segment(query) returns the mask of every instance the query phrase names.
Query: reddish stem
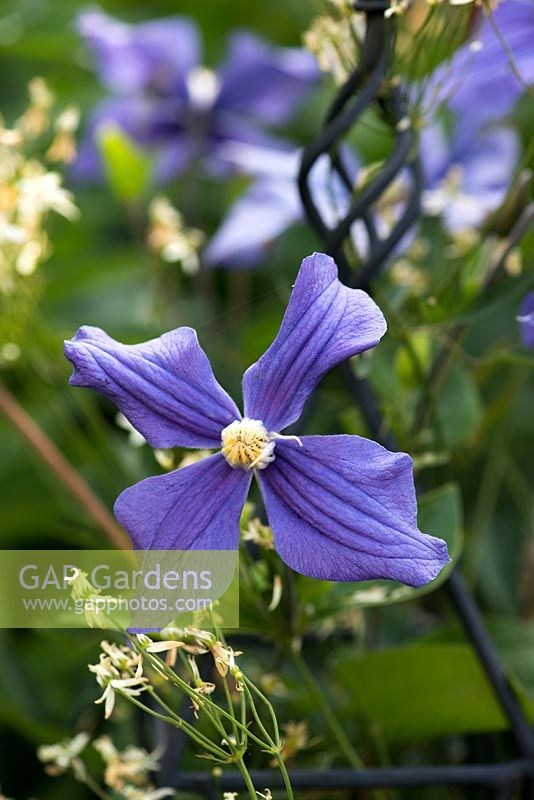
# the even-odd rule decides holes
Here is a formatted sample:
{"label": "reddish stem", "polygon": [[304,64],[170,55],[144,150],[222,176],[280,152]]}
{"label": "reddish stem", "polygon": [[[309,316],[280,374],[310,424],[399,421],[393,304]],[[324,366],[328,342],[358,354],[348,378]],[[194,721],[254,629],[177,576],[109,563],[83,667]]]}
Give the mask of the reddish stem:
{"label": "reddish stem", "polygon": [[82,477],[60,451],[52,441],[0,381],[0,408],[7,418],[25,439],[72,495],[83,507],[101,529],[112,544],[120,549],[131,549],[132,545],[128,537],[105,506]]}

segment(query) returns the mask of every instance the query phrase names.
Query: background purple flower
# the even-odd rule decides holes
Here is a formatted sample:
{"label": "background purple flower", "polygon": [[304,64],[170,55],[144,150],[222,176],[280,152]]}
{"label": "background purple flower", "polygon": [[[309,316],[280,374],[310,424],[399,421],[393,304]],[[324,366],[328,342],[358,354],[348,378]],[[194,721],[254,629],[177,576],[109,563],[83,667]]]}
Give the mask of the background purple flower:
{"label": "background purple flower", "polygon": [[448,231],[478,228],[489,214],[500,206],[505,199],[519,155],[519,142],[514,132],[504,128],[482,131],[474,136],[467,126],[457,125],[452,136],[448,137],[442,122],[438,121],[431,126],[424,129],[421,134],[421,156],[425,179],[425,190],[422,197],[423,211],[429,215],[440,214]]}
{"label": "background purple flower", "polygon": [[520,332],[523,345],[528,348],[534,348],[534,292],[530,292],[524,298],[519,311],[518,320],[520,324]]}
{"label": "background purple flower", "polygon": [[[297,178],[301,152],[296,150],[285,152],[250,146],[228,145],[220,150],[221,157],[234,168],[254,176],[252,183],[231,207],[223,222],[209,242],[204,252],[204,263],[209,266],[223,266],[236,269],[253,267],[262,259],[271,243],[293,225],[304,221],[304,214],[297,183]],[[329,158],[325,156],[316,163],[311,176],[315,198],[325,219],[332,225],[341,217],[349,202],[349,195],[339,179],[331,171]]]}
{"label": "background purple flower", "polygon": [[196,25],[184,18],[167,18],[134,25],[123,23],[100,11],[89,11],[80,15],[77,26],[92,50],[99,77],[112,93],[95,111],[90,127],[90,135],[82,146],[75,170],[79,176],[91,177],[98,173],[99,159],[94,139],[97,128],[106,122],[118,125],[140,146],[154,149],[157,156],[156,177],[163,181],[179,173],[193,156],[208,156],[214,170],[221,165],[217,163],[217,149],[223,142],[234,141],[280,147],[284,144],[265,131],[265,127],[285,122],[294,114],[306,91],[318,79],[318,69],[314,58],[304,50],[272,47],[248,32],[238,32],[231,38],[228,57],[216,73],[201,66],[201,49]]}
{"label": "background purple flower", "polygon": [[426,95],[436,101],[445,101],[464,124],[469,124],[472,129],[510,114],[516,101],[525,92],[527,85],[534,84],[534,6],[531,0],[506,0],[498,5],[489,16],[484,10],[479,11],[479,22],[471,35],[469,43],[459,49],[450,61],[440,66],[431,76]]}
{"label": "background purple flower", "polygon": [[[498,208],[505,199],[519,155],[519,141],[511,130],[501,128],[482,132],[475,139],[463,125],[449,138],[441,122],[437,121],[421,132],[421,156],[426,189],[423,195],[423,211],[430,215],[439,215],[450,232],[479,227],[490,213]],[[260,261],[271,243],[293,225],[305,220],[297,184],[299,152],[275,153],[261,149],[235,146],[232,159],[228,149],[220,152],[242,170],[255,175],[253,182],[235,202],[204,250],[204,262],[209,266],[223,266],[235,269],[253,267]],[[332,226],[343,216],[350,203],[350,195],[345,186],[331,169],[329,160],[325,155],[316,165],[311,177],[315,199],[325,220]],[[357,251],[365,256],[368,244],[362,222],[355,222],[352,233]],[[387,235],[391,225],[380,206],[376,210],[376,224],[380,235]],[[406,235],[395,252],[407,247],[413,236]],[[358,162],[355,155],[351,153],[352,170],[356,180]],[[395,216],[402,207],[402,200],[398,200],[397,207],[388,209]],[[408,180],[403,174],[400,182]]]}
{"label": "background purple flower", "polygon": [[306,400],[324,374],[339,363],[376,345],[387,328],[382,313],[365,292],[347,288],[338,281],[336,264],[327,256],[318,253],[303,261],[278,334],[265,354],[246,371],[243,380],[244,418],[217,381],[192,329],[180,328],[142,345],[124,346],[96,328],[80,328],[73,340],[65,343],[65,353],[75,368],[70,384],[96,389],[109,397],[153,446],[221,447],[222,451],[193,465],[162,476],[149,478],[125,490],[116,501],[115,513],[138,549],[237,549],[240,516],[253,475],[259,480],[278,553],[290,567],[314,578],[344,581],[389,577],[417,587],[433,579],[449,560],[445,542],[419,532],[411,459],[404,453],[390,453],[376,443],[352,435],[284,437],[280,432],[300,417]]}
{"label": "background purple flower", "polygon": [[[487,59],[496,58],[499,74],[518,86],[507,98],[509,108],[522,89],[515,75],[507,70],[508,55],[487,18],[479,30],[482,49],[474,53],[469,45],[462,47],[450,63],[439,67],[422,88],[421,104],[424,109],[432,104],[438,86],[453,113],[452,125],[447,126],[440,120],[429,121],[421,131],[420,152],[425,181],[422,210],[429,215],[440,215],[446,228],[452,232],[480,227],[489,214],[502,204],[512,181],[519,154],[519,140],[514,132],[502,126],[497,127],[503,107],[499,91],[492,106],[494,90],[482,85],[482,75],[494,74],[488,68]],[[207,266],[223,266],[236,269],[251,267],[258,263],[273,240],[304,218],[302,206],[296,183],[299,163],[299,152],[271,154],[266,150],[231,142],[220,148],[220,158],[254,177],[252,184],[233,205],[205,249],[204,259]],[[343,215],[350,203],[350,194],[330,168],[326,156],[317,163],[311,177],[315,197],[323,216],[332,225]],[[522,24],[534,41],[534,14],[529,0],[508,0],[501,6],[513,8],[495,20],[510,41],[528,75],[534,47],[528,47]],[[356,222],[352,232],[357,251],[364,257],[368,244],[363,224]],[[387,235],[390,225],[378,205],[375,222],[380,235]],[[355,181],[361,163],[354,152],[349,155]],[[491,99],[467,97],[472,86]],[[407,234],[396,249],[397,254],[406,247],[414,236]],[[397,207],[388,209],[394,218],[402,207],[402,200]],[[476,127],[492,120],[494,126]],[[481,113],[480,102],[487,103]],[[399,181],[408,181],[404,173]]]}

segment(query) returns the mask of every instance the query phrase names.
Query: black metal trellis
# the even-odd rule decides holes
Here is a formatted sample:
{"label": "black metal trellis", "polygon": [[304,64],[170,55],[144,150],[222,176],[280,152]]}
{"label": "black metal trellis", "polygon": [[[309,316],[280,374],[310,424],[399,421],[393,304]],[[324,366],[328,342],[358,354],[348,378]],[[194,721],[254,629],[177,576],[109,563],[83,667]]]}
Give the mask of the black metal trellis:
{"label": "black metal trellis", "polygon": [[[389,0],[357,0],[353,8],[366,14],[366,32],[358,65],[333,102],[318,137],[303,152],[299,181],[299,189],[308,219],[322,241],[324,250],[336,259],[343,282],[354,287],[370,290],[370,281],[379,272],[388,256],[419,215],[422,174],[416,148],[416,136],[407,119],[402,86],[388,78],[394,42],[394,21],[385,19],[384,13],[389,6]],[[511,798],[519,787],[523,800],[534,800],[534,735],[518,700],[510,686],[495,648],[484,627],[479,611],[464,585],[459,573],[454,571],[444,587],[508,722],[517,752],[515,759],[500,763],[388,768],[309,770],[291,770],[290,775],[294,788],[304,790],[343,790],[400,789],[461,786],[487,788],[492,798]],[[351,193],[353,188],[349,169],[345,166],[341,143],[366,109],[375,106],[394,132],[394,146],[383,168],[355,199],[343,218],[333,228],[327,225],[315,200],[311,175],[315,163],[326,154],[330,159],[332,168]],[[214,781],[210,772],[179,773],[177,763],[183,751],[180,735],[166,730],[167,751],[158,784],[198,793],[207,798],[217,798]],[[402,170],[408,173],[408,199],[393,229],[384,237],[379,236],[373,217],[373,207]],[[374,437],[391,448],[394,444],[385,433],[379,407],[371,387],[352,372],[347,363],[342,369],[348,387],[359,406]],[[357,272],[351,269],[344,247],[355,221],[365,226],[369,248],[366,259]],[[250,772],[254,785],[283,789],[282,776],[275,770]],[[226,772],[216,781],[220,791],[239,791],[245,786],[239,773]],[[164,733],[158,724],[159,735]]]}

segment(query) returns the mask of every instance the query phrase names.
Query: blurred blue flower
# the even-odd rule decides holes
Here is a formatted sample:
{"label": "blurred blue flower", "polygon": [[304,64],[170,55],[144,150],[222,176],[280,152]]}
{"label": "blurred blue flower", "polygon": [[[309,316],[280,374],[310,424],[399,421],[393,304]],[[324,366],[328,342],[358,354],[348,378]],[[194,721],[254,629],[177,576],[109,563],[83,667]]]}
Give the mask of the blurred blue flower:
{"label": "blurred blue flower", "polygon": [[[430,121],[421,131],[421,157],[425,180],[422,211],[429,215],[440,215],[446,228],[452,232],[477,228],[505,199],[519,155],[519,141],[512,130],[495,126],[510,110],[525,87],[512,67],[511,58],[526,82],[534,82],[534,7],[531,0],[505,0],[489,18],[484,16],[471,41],[459,49],[451,61],[439,66],[427,80],[412,93],[420,99],[422,108],[432,115],[432,107],[445,101],[453,113],[452,132],[448,132],[441,120]],[[294,224],[303,220],[303,212],[296,185],[298,153],[290,153],[270,159],[268,153],[260,155],[251,148],[225,148],[224,155],[254,177],[253,183],[233,206],[205,250],[205,263],[209,266],[244,268],[254,266],[262,257],[273,240]],[[323,216],[332,224],[343,216],[350,203],[349,193],[330,169],[325,156],[311,176],[314,197]],[[398,201],[385,215],[380,207],[376,208],[376,224],[380,233],[386,234],[402,207]],[[364,257],[368,245],[363,225],[355,222],[351,233],[357,250]],[[409,234],[403,238],[396,252],[408,245],[412,238]],[[356,177],[358,159],[352,156]],[[407,178],[404,173],[399,179],[406,184]]]}
{"label": "blurred blue flower", "polygon": [[[447,136],[444,126],[438,121],[421,132],[421,156],[426,188],[422,196],[423,212],[428,215],[440,215],[447,229],[452,232],[478,228],[492,211],[496,210],[504,201],[518,157],[519,145],[516,135],[510,130],[501,128],[481,132],[475,139],[463,125],[458,126],[451,137]],[[255,176],[251,185],[235,202],[203,252],[206,266],[221,266],[236,269],[253,267],[263,257],[270,244],[291,226],[304,220],[304,214],[297,186],[299,153],[264,153],[256,148],[239,146],[222,150],[220,155]],[[317,163],[311,175],[311,183],[314,199],[326,223],[332,227],[343,218],[350,205],[351,195],[330,165],[328,156],[324,156]],[[375,222],[379,235],[386,236],[402,210],[402,197],[408,178],[402,173],[393,196],[375,208]],[[357,252],[364,258],[369,246],[363,224],[358,221],[353,225],[351,233]],[[357,182],[359,163],[355,155],[351,154],[351,172]],[[407,234],[396,249],[397,254],[408,245],[413,237]]]}
{"label": "blurred blue flower", "polygon": [[510,114],[517,100],[534,81],[534,5],[531,0],[504,0],[490,13],[481,8],[478,12],[478,23],[471,35],[469,42],[458,50],[450,61],[443,64],[433,73],[426,91],[427,98],[435,102],[446,102],[451,110],[472,130],[489,122],[494,122]]}
{"label": "blurred blue flower", "polygon": [[149,478],[125,490],[116,501],[115,512],[137,549],[172,549],[233,550],[238,547],[240,515],[254,475],[259,482],[280,558],[296,571],[317,578],[343,582],[386,577],[417,587],[433,579],[449,560],[445,542],[419,532],[411,460],[405,453],[391,453],[376,443],[354,435],[288,437],[279,433],[299,418],[307,398],[325,373],[344,360],[375,346],[387,328],[382,312],[364,291],[349,289],[338,281],[336,265],[330,257],[318,253],[303,261],[278,334],[266,353],[246,371],[243,379],[244,417],[218,382],[192,328],[180,328],[145,344],[122,346],[98,328],[82,327],[64,349],[75,368],[70,384],[91,388],[108,396],[153,447],[222,448],[219,453],[165,475]]}
{"label": "blurred blue flower", "polygon": [[[234,269],[245,269],[255,266],[264,256],[270,245],[291,226],[304,221],[304,214],[297,183],[297,177],[300,160],[300,150],[284,152],[250,146],[228,145],[220,150],[220,157],[234,168],[254,176],[252,183],[231,207],[222,224],[208,243],[203,255],[203,263],[208,266],[223,266]],[[350,197],[340,180],[331,169],[328,156],[323,156],[318,161],[311,174],[314,198],[327,224],[334,226],[348,208]]]}
{"label": "blurred blue flower", "polygon": [[301,49],[273,48],[254,35],[241,31],[231,37],[228,57],[216,73],[201,65],[201,50],[197,28],[190,20],[180,17],[160,19],[134,25],[126,24],[98,10],[80,13],[77,26],[92,50],[100,80],[113,93],[95,111],[91,124],[91,134],[82,146],[76,168],[77,175],[91,177],[98,173],[99,161],[94,132],[104,123],[116,124],[140,146],[154,149],[157,155],[156,175],[159,180],[167,180],[180,172],[194,157],[205,156],[211,159],[211,166],[217,168],[217,148],[222,142],[235,141],[281,147],[284,143],[265,132],[264,127],[284,123],[293,116],[306,92],[318,79],[319,71],[313,55]]}
{"label": "blurred blue flower", "polygon": [[530,292],[525,297],[521,305],[519,314],[517,318],[520,325],[520,332],[523,345],[528,348],[534,348],[534,292]]}
{"label": "blurred blue flower", "polygon": [[475,136],[465,124],[456,125],[453,135],[448,137],[442,122],[438,121],[421,131],[421,157],[425,179],[425,189],[422,196],[423,212],[428,215],[440,215],[447,229],[452,232],[479,228],[489,214],[502,204],[506,196],[519,155],[519,142],[514,132],[503,127],[480,131]]}

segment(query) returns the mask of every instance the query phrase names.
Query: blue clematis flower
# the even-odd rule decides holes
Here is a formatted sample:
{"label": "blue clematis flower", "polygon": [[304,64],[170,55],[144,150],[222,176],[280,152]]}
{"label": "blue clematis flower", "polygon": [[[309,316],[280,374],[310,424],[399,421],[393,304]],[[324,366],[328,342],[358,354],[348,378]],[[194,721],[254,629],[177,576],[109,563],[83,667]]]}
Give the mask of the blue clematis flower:
{"label": "blue clematis flower", "polygon": [[426,95],[435,102],[446,102],[454,113],[474,130],[483,125],[505,117],[510,114],[517,100],[534,81],[534,6],[531,0],[506,0],[490,12],[480,11],[479,20],[467,44],[458,50],[450,61],[442,65],[432,74]]}
{"label": "blue clematis flower", "polygon": [[[534,83],[534,7],[531,0],[507,0],[494,11],[491,19],[483,16],[470,41],[459,49],[451,61],[439,66],[413,94],[419,96],[422,108],[427,111],[444,102],[453,113],[452,131],[448,133],[440,120],[430,123],[421,131],[421,157],[425,180],[423,211],[430,215],[439,215],[450,232],[479,227],[504,201],[519,154],[519,142],[512,130],[494,126],[508,114],[527,83]],[[268,152],[254,154],[255,147],[234,144],[221,149],[221,159],[226,158],[254,177],[253,183],[235,203],[204,251],[207,266],[223,266],[236,269],[255,266],[274,239],[293,225],[303,220],[303,213],[296,185],[298,154],[287,153],[270,159]],[[350,195],[329,169],[325,158],[311,175],[314,196],[323,216],[332,221],[342,218],[350,203]],[[365,257],[367,244],[363,226],[356,222],[352,234],[357,250]],[[387,234],[390,225],[377,207],[376,222],[380,233]],[[408,234],[397,249],[397,253],[412,240]],[[358,159],[353,153],[352,162],[357,172]]]}
{"label": "blue clematis flower", "polygon": [[228,140],[282,147],[283,143],[265,131],[265,127],[285,122],[294,114],[306,91],[320,76],[314,56],[298,48],[272,48],[259,38],[247,32],[238,32],[231,38],[228,58],[216,73],[200,65],[200,38],[196,26],[186,18],[172,17],[134,25],[126,24],[98,10],[82,13],[78,19],[78,28],[92,50],[100,80],[113,93],[95,111],[91,124],[92,134],[82,145],[76,168],[77,175],[89,178],[97,172],[99,163],[94,133],[104,123],[119,125],[140,147],[153,149],[157,156],[156,177],[163,181],[181,172],[193,156],[208,156],[212,167],[217,168],[217,147]]}
{"label": "blue clematis flower", "polygon": [[386,577],[417,587],[433,579],[449,560],[445,541],[421,533],[417,527],[417,508],[410,457],[405,454],[388,452],[380,445],[355,435],[286,437],[280,432],[299,418],[308,397],[323,375],[337,364],[378,344],[387,326],[380,310],[365,292],[347,288],[338,280],[336,264],[327,255],[315,254],[303,261],[279,333],[265,354],[245,372],[243,382],[244,416],[218,383],[192,329],[183,327],[141,345],[124,346],[97,328],[82,327],[64,349],[75,368],[70,384],[91,388],[107,395],[153,447],[221,448],[220,452],[195,464],[161,476],[149,478],[125,490],[116,501],[115,513],[138,549],[237,549],[240,514],[254,475],[259,483],[280,557],[296,571],[316,578],[347,581]]}
{"label": "blue clematis flower", "polygon": [[534,348],[534,292],[530,292],[523,299],[517,319],[520,324],[520,332],[523,345],[528,348]]}
{"label": "blue clematis flower", "polygon": [[423,211],[428,215],[440,215],[447,229],[452,232],[479,228],[490,213],[496,210],[505,200],[519,156],[519,139],[512,130],[502,127],[481,131],[475,136],[466,125],[457,124],[451,137],[447,137],[443,125],[438,121],[421,132],[421,159],[425,176],[425,189],[422,196]]}

